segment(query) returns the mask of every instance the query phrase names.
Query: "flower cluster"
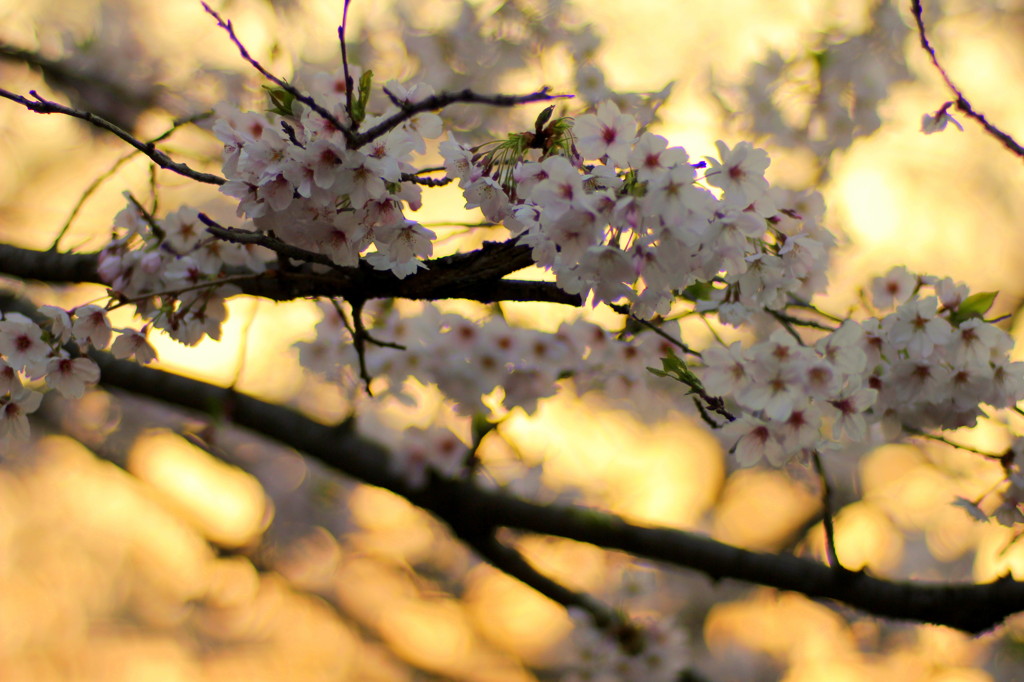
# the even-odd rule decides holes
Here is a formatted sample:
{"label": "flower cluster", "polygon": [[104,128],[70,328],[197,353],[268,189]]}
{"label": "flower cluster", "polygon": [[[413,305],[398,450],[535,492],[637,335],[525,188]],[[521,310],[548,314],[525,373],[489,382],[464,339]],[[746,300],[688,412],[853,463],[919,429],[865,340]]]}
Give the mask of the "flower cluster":
{"label": "flower cluster", "polygon": [[667,313],[680,292],[701,284],[701,310],[717,310],[726,322],[739,324],[757,309],[782,309],[793,296],[806,300],[825,287],[828,255],[836,240],[819,222],[824,207],[816,195],[799,195],[771,188],[763,175],[770,162],[766,153],[743,141],[731,149],[719,141],[718,156],[694,164],[682,147],[669,147],[666,138],[637,130],[637,122],[608,100],[593,113],[579,116],[571,127],[548,126],[555,139],[518,158],[496,160],[494,153],[476,153],[451,139],[441,145],[449,175],[457,178],[469,207],[479,207],[490,221],[501,222],[532,249],[534,262],[553,271],[561,288],[599,302],[629,301],[633,314],[646,318]]}
{"label": "flower cluster", "polygon": [[[158,221],[145,213],[136,201],[131,200],[115,219],[116,236],[100,254],[98,270],[103,280],[109,284],[112,298],[123,303],[133,302],[139,315],[147,320],[145,327],[153,326],[163,330],[172,338],[186,345],[194,345],[206,336],[219,340],[221,326],[227,314],[223,299],[237,291],[229,285],[217,285],[232,267],[250,274],[262,271],[263,263],[256,247],[227,243],[208,234],[195,209],[183,207]],[[143,336],[131,334],[137,348],[142,349]],[[151,358],[151,351],[142,350],[140,359]]]}
{"label": "flower cluster", "polygon": [[[74,399],[81,398],[87,389],[98,382],[101,373],[95,362],[81,354],[90,347],[102,351],[110,345],[112,329],[105,310],[95,305],[84,305],[69,312],[53,306],[41,306],[42,325],[19,313],[9,311],[0,320],[0,440],[27,438],[29,431],[27,415],[39,408],[45,387],[55,390],[65,398]],[[122,335],[115,343],[112,352],[119,357],[128,357]]]}
{"label": "flower cluster", "polygon": [[[1006,409],[1024,397],[1024,363],[1009,361],[1012,340],[1007,333],[981,318],[993,301],[994,294],[969,295],[966,287],[949,280],[915,276],[902,268],[894,268],[886,277],[876,279],[872,287],[876,308],[896,308],[890,314],[861,321],[848,320],[809,347],[779,329],[766,341],[744,349],[738,342],[727,348],[719,346],[704,350],[703,387],[713,395],[731,396],[746,413],[723,429],[740,462],[749,465],[763,458],[776,466],[803,452],[820,449],[844,434],[853,441],[864,440],[869,423],[887,423],[894,432],[974,426],[983,404]],[[934,295],[922,296],[923,287],[932,288]],[[831,422],[830,438],[821,432]]]}
{"label": "flower cluster", "polygon": [[574,652],[578,662],[562,679],[573,682],[612,682],[616,680],[642,680],[670,682],[681,678],[683,669],[692,661],[686,634],[680,626],[669,619],[646,621],[617,636],[591,626],[589,616],[570,607],[569,612],[577,622],[573,634]]}
{"label": "flower cluster", "polygon": [[[822,33],[814,47],[785,57],[773,48],[762,61],[751,66],[743,83],[733,89],[735,97],[723,92],[724,98],[736,102],[730,109],[744,119],[747,128],[758,137],[770,137],[774,144],[785,147],[805,147],[825,165],[835,151],[849,148],[855,139],[874,133],[881,124],[879,109],[894,84],[911,78],[903,50],[908,31],[896,4],[887,0],[876,4],[866,30],[838,42],[832,33]],[[798,91],[788,87],[795,82],[800,84]]]}
{"label": "flower cluster", "polygon": [[[670,353],[679,328],[664,317],[682,313],[711,315],[736,327],[760,311],[779,313],[825,289],[834,236],[822,226],[824,207],[820,195],[773,188],[767,180],[768,154],[746,142],[717,144],[717,155],[699,160],[644,128],[649,118],[626,113],[610,98],[574,119],[545,110],[532,131],[474,147],[458,142],[450,131],[439,147],[448,179],[457,181],[466,203],[530,248],[534,264],[551,271],[558,287],[593,303],[624,303],[633,316],[661,324],[661,335],[617,336],[583,321],[563,324],[554,334],[511,326],[497,316],[480,323],[424,304],[415,318],[383,307],[365,331],[363,319],[346,320],[341,305],[328,304],[313,341],[299,344],[302,366],[337,382],[381,380],[389,393],[407,400],[408,379],[433,384],[465,414],[493,414],[519,407],[529,412],[569,377],[579,393],[600,386],[627,400],[639,400],[655,380],[645,370]],[[743,464],[764,459],[775,465],[841,437],[862,441],[874,422],[915,430],[973,425],[983,406],[1007,407],[1024,395],[1024,371],[1008,360],[1009,336],[981,318],[976,299],[951,281],[921,278],[898,268],[873,285],[877,309],[896,308],[888,315],[844,323],[808,346],[793,330],[779,330],[757,345],[708,348],[690,383],[703,401],[729,396],[739,417],[717,404],[713,409],[730,419],[723,432]],[[237,201],[237,211],[255,230],[349,268],[366,264],[402,279],[427,266],[436,235],[405,214],[420,208],[425,179],[412,161],[445,131],[436,113],[389,118],[433,95],[432,87],[391,82],[375,92],[371,73],[352,68],[353,80],[342,71],[305,77],[313,107],[283,88],[270,88],[271,111],[256,113],[221,106],[211,130],[223,144],[223,193]],[[142,332],[123,330],[114,350],[144,361],[153,358],[144,334],[157,327],[187,345],[219,336],[233,282],[264,272],[266,262],[256,247],[231,244],[208,233],[197,211],[185,206],[157,220],[132,197],[115,221],[115,237],[101,255],[99,269],[117,304],[133,303],[145,322]],[[404,457],[416,482],[429,467],[451,473],[454,459],[409,450]],[[859,88],[852,57],[825,65]],[[577,43],[579,64],[588,58],[586,30],[557,38]],[[45,376],[28,363],[15,368],[30,379]],[[110,341],[74,335],[74,340],[103,348]],[[868,89],[857,97],[882,96]],[[50,331],[62,343],[72,339]]]}
{"label": "flower cluster", "polygon": [[[518,407],[533,413],[539,400],[555,393],[559,379],[570,379],[579,394],[600,387],[608,388],[623,401],[643,401],[653,381],[646,369],[672,350],[672,343],[651,333],[629,341],[620,339],[597,325],[580,320],[563,324],[553,333],[511,325],[496,316],[479,323],[453,313],[442,313],[434,305],[424,304],[415,316],[403,316],[392,310],[382,311],[370,333],[373,338],[387,343],[387,347],[376,347],[368,341],[365,362],[370,376],[387,381],[387,393],[408,401],[413,397],[404,390],[408,378],[435,385],[454,403],[462,414],[490,414],[494,409],[509,410]],[[358,358],[348,324],[336,307],[321,303],[323,318],[318,324],[314,341],[298,343],[301,365],[333,382],[350,383]],[[669,324],[665,329],[678,334],[678,326]]]}
{"label": "flower cluster", "polygon": [[[435,113],[423,113],[403,122],[359,149],[350,149],[342,131],[316,111],[293,102],[291,111],[280,104],[277,112],[266,115],[222,108],[213,131],[224,144],[223,169],[228,180],[221,192],[238,199],[238,214],[247,216],[260,231],[273,231],[280,240],[326,256],[339,265],[355,266],[370,247],[374,248],[364,259],[374,267],[404,277],[423,267],[422,260],[432,254],[434,233],[406,217],[402,205],[418,210],[421,203],[421,189],[415,180],[412,154],[425,152],[425,139],[441,135],[441,120]],[[353,125],[347,114],[345,74],[321,74],[313,80],[312,97],[345,126]],[[385,87],[395,101],[413,103],[433,94],[432,89],[419,85],[408,90],[394,80]],[[400,110],[393,104],[378,116],[369,116],[360,122],[369,128]],[[363,79],[364,100],[369,97],[369,79]]]}

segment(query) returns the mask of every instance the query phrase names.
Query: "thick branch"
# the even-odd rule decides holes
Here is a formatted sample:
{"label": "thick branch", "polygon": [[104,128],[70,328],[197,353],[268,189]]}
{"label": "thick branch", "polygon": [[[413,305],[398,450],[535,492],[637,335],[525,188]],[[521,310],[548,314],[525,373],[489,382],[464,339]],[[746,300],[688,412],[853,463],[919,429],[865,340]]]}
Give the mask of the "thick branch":
{"label": "thick branch", "polygon": [[388,466],[388,450],[357,433],[350,423],[337,427],[318,424],[289,409],[194,380],[116,360],[97,353],[103,384],[216,416],[226,416],[230,421],[297,449],[339,471],[367,483],[389,489],[459,529],[469,517],[494,528],[499,526],[572,539],[705,573],[713,579],[729,578],[802,593],[810,597],[834,599],[878,616],[946,625],[976,634],[997,626],[1007,617],[1024,609],[1024,584],[1007,578],[985,585],[887,581],[859,572],[837,571],[815,561],[787,555],[764,554],[733,547],[696,534],[668,528],[636,526],[615,515],[581,507],[537,504],[510,496],[506,492],[481,489],[471,482],[432,478],[423,489],[413,489]]}
{"label": "thick branch", "polygon": [[[375,270],[364,263],[358,268],[343,268],[336,266],[326,272],[315,272],[307,265],[294,270],[269,272],[235,284],[244,294],[280,301],[312,297],[346,298],[350,300],[384,298],[405,298],[413,300],[465,299],[489,303],[501,301],[548,302],[574,306],[582,305],[581,297],[563,292],[553,282],[510,280],[502,278],[531,264],[529,248],[508,242],[490,242],[475,251],[426,261],[428,268],[402,280],[387,272]],[[98,253],[78,254],[37,251],[0,243],[0,275],[58,284],[71,283],[103,283],[97,272]],[[225,230],[226,235],[243,235],[247,241],[255,234],[239,230]]]}
{"label": "thick branch", "polygon": [[0,243],[0,275],[27,280],[33,280],[56,284],[87,283],[102,283],[97,272],[98,254],[94,253],[80,254],[30,250]]}

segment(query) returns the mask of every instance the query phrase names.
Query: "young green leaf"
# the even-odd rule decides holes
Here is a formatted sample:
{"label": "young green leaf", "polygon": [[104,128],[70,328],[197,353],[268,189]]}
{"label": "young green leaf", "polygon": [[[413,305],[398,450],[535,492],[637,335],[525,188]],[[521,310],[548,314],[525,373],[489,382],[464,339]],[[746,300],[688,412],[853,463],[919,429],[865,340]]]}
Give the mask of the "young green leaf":
{"label": "young green leaf", "polygon": [[357,97],[353,102],[353,107],[352,116],[356,124],[360,123],[365,119],[367,106],[371,92],[373,75],[372,70],[367,70],[361,76],[359,80]]}
{"label": "young green leaf", "polygon": [[958,327],[962,322],[972,318],[982,318],[989,310],[993,305],[998,292],[980,292],[967,297],[951,315],[951,322]]}
{"label": "young green leaf", "polygon": [[262,85],[263,89],[267,92],[270,102],[269,112],[284,116],[293,116],[292,106],[295,100],[295,96],[283,88],[275,86]]}

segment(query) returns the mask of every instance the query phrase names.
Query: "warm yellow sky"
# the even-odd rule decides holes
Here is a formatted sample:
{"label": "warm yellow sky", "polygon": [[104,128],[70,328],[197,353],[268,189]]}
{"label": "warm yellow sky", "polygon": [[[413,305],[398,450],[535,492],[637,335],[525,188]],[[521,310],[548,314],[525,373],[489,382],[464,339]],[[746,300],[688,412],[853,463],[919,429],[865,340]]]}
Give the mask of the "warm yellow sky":
{"label": "warm yellow sky", "polygon": [[[341,511],[352,514],[354,534],[341,543],[313,522],[300,550],[279,560],[289,581],[322,597],[294,589],[276,574],[259,574],[246,557],[215,557],[206,540],[233,547],[249,542],[278,511],[248,476],[173,435],[150,434],[136,447],[131,478],[61,438],[44,441],[33,473],[0,472],[0,592],[23,594],[0,619],[0,680],[102,679],[69,674],[75,655],[87,658],[83,671],[123,662],[124,680],[285,679],[289,662],[302,661],[301,679],[409,679],[398,658],[456,680],[532,680],[518,660],[541,661],[569,626],[563,611],[504,577],[478,566],[432,522],[389,493],[361,488]],[[854,243],[838,256],[830,301],[840,313],[866,279],[898,263],[967,280],[975,291],[1000,289],[1008,300],[1023,293],[1020,223],[1024,168],[975,127],[927,137],[919,133],[921,114],[936,110],[948,97],[916,49],[910,63],[923,81],[898,87],[883,108],[884,129],[834,159],[834,179],[825,189],[831,223],[846,231]],[[592,499],[640,521],[697,528],[744,546],[773,550],[812,515],[816,501],[807,486],[775,472],[744,472],[729,478],[718,443],[683,417],[652,426],[600,405],[556,398],[534,420],[516,416],[506,426],[511,445],[494,448],[493,456],[532,464],[548,457],[548,483],[579,486]],[[607,39],[602,63],[614,88],[647,91],[678,82],[659,131],[697,157],[713,153],[715,139],[742,140],[742,131],[725,127],[705,90],[710,69],[720,78],[735,77],[767,48],[798,51],[820,26],[860,26],[865,16],[848,2],[735,0],[580,1],[579,20],[593,22]],[[860,471],[864,501],[848,506],[837,522],[841,556],[883,574],[899,574],[906,558],[924,551],[951,563],[978,545],[986,556],[963,571],[987,579],[1021,556],[1000,557],[1007,533],[973,526],[947,502],[962,491],[944,472],[963,473],[973,494],[992,482],[992,471],[953,456],[900,445],[849,464],[848,475]],[[738,642],[792,668],[788,682],[820,680],[934,679],[910,674],[935,662],[944,682],[983,682],[992,678],[973,666],[982,644],[944,630],[915,629],[885,657],[861,656],[857,648],[877,634],[870,623],[852,630],[829,609],[799,597],[761,595],[714,609],[706,633],[712,652],[727,652]],[[125,150],[116,141],[87,135],[69,120],[33,115],[0,100],[0,234],[22,245],[46,247],[86,185]],[[303,383],[289,345],[310,335],[318,315],[307,301],[284,305],[234,301],[223,341],[189,349],[168,341],[158,344],[163,366],[278,400],[289,399],[322,419],[337,418],[347,407],[336,389]],[[951,17],[936,35],[945,63],[980,109],[1010,132],[1024,136],[1023,60],[1014,24],[957,8],[971,4],[948,2]],[[171,81],[187,82],[200,54],[223,68],[243,69],[234,49],[193,1],[131,3],[148,45],[171,56]],[[276,38],[286,54],[306,49],[322,58],[333,48],[339,1],[316,3],[285,34],[264,2],[236,0],[225,7],[252,53],[265,55]],[[71,28],[87,25],[99,3],[85,0],[0,0],[0,39],[56,49],[61,33],[45,27],[56,18]],[[620,569],[591,547],[531,540],[524,549],[555,574],[594,590]],[[145,166],[136,162],[88,204],[66,244],[98,246],[126,186],[145,187]],[[329,478],[280,457],[275,470],[295,473],[295,488],[329,506],[336,492]],[[442,580],[425,579],[410,569],[440,547],[440,567],[466,574],[468,597],[456,600]],[[1,86],[23,92],[39,84],[34,75],[0,66]],[[191,199],[195,189],[176,178],[161,176],[167,204]],[[352,2],[353,25],[388,17],[388,6]],[[804,177],[807,172],[780,154],[770,172],[775,180]],[[194,643],[207,635],[225,648],[204,658]],[[993,430],[978,434],[978,445],[997,447],[1006,436]],[[383,421],[397,425],[413,419],[393,405]],[[460,200],[450,196],[443,208],[423,210],[436,220]],[[452,418],[445,409],[430,407],[415,416]],[[174,150],[196,149],[199,137],[184,137]],[[338,666],[336,652],[360,652]],[[231,644],[259,641],[254,653]],[[80,557],[73,571],[62,570],[68,558]]]}

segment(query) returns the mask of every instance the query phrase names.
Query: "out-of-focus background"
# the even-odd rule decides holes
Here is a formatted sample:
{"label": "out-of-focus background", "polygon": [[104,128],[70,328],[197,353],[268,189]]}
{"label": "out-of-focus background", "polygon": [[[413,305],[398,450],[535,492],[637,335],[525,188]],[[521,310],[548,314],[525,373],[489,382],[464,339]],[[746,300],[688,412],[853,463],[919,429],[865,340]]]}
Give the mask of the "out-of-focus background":
{"label": "out-of-focus background", "polygon": [[[571,620],[562,608],[480,562],[432,519],[390,493],[342,479],[284,448],[211,424],[138,399],[95,392],[76,405],[47,400],[31,444],[0,453],[0,680],[463,680],[507,682],[554,678],[575,659]],[[974,291],[1000,291],[998,311],[1011,314],[1024,298],[1022,231],[1024,167],[966,120],[964,133],[920,134],[921,118],[950,98],[909,31],[903,38],[908,79],[892,83],[879,107],[879,130],[830,155],[755,137],[739,106],[751,66],[774,50],[784,59],[806,57],[869,30],[874,1],[722,0],[716,3],[591,0],[570,5],[556,21],[590,25],[603,42],[593,59],[617,92],[656,92],[676,82],[652,129],[697,157],[714,154],[714,141],[752,139],[770,150],[772,182],[804,187],[821,177],[829,227],[844,237],[824,307],[842,315],[858,302],[860,288],[895,265],[966,281]],[[525,537],[519,546],[542,570],[644,616],[670,615],[690,630],[690,659],[706,680],[902,680],[976,682],[1024,678],[1024,622],[1014,618],[998,632],[973,639],[945,628],[887,623],[790,594],[709,581],[566,541]],[[544,463],[543,484],[639,521],[697,530],[745,548],[821,554],[818,493],[808,472],[734,471],[716,440],[688,416],[673,412],[653,423],[611,403],[560,396],[544,402],[535,417],[512,416],[481,453],[498,475]],[[103,84],[70,85],[27,66],[23,55],[0,58],[0,87],[22,93],[34,89],[105,111],[144,138],[161,133],[173,119],[225,100],[260,108],[258,81],[198,2],[0,0],[0,41],[124,87],[113,97]],[[892,577],[987,581],[1009,569],[1024,579],[1024,551],[1008,529],[974,522],[949,504],[956,495],[975,497],[1001,478],[998,466],[947,447],[910,443],[837,454],[827,462],[841,486],[836,545],[845,565]],[[34,114],[0,100],[0,238],[24,247],[48,248],[89,186],[129,150],[67,118]],[[346,394],[302,375],[292,343],[310,339],[319,314],[311,301],[282,304],[235,299],[221,342],[189,348],[155,337],[162,367],[304,409],[325,422],[343,417]],[[934,41],[948,69],[978,108],[1010,134],[1024,135],[1023,3],[1011,0],[948,0],[926,4]],[[433,69],[428,47],[472,78],[473,65],[459,64],[459,40],[427,42],[424,33],[457,36],[468,8],[452,0],[393,3],[352,1],[349,34],[379,82],[414,75],[416,53]],[[305,60],[333,69],[341,62],[336,35],[341,3],[234,0],[218,6],[251,52],[278,74],[288,75]],[[152,185],[147,164],[130,159],[88,199],[60,242],[64,248],[101,248],[127,188],[146,196]],[[531,67],[508,72],[487,90],[529,91],[545,83],[569,92],[576,74],[565,45]],[[385,403],[362,423],[372,434],[453,419],[444,407],[426,398],[418,409]],[[162,173],[156,177],[161,210],[185,203],[233,215],[216,191]],[[219,150],[208,134],[186,127],[164,146],[185,160],[217,169]],[[429,192],[420,221],[467,220],[457,190]],[[13,282],[21,293],[69,307],[102,295],[100,288],[61,290]],[[1002,425],[984,423],[958,440],[991,451],[1010,441]],[[512,310],[516,318],[549,327],[577,312],[538,306]],[[798,111],[813,73],[796,68],[779,98]],[[908,2],[892,15],[911,27]],[[422,33],[398,34],[399,17]],[[484,17],[499,4],[471,3]]]}

